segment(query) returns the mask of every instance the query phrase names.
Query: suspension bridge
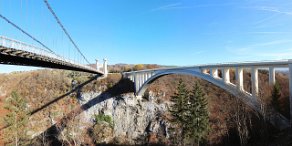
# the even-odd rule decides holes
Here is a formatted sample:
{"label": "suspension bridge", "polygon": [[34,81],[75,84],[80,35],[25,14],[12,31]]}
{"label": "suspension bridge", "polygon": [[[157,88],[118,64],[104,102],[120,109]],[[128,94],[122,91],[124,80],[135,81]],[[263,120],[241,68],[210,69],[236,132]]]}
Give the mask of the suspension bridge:
{"label": "suspension bridge", "polygon": [[106,74],[107,72],[106,66],[107,66],[106,62],[105,62],[103,67],[101,68],[97,68],[98,64],[96,64],[96,68],[93,67],[88,65],[81,64],[73,60],[67,59],[54,53],[48,51],[44,49],[27,44],[16,40],[11,39],[6,37],[0,36],[0,63],[3,64],[16,65],[27,66],[42,67],[60,69],[70,70],[77,71],[85,72],[102,75]]}
{"label": "suspension bridge", "polygon": [[[97,61],[95,65],[91,65],[88,60],[77,45],[67,30],[61,22],[61,21],[51,7],[47,0],[43,0],[47,8],[52,15],[63,32],[67,37],[77,51],[82,60],[74,60],[57,54],[50,48],[33,35],[22,28],[18,25],[13,22],[9,19],[1,14],[0,13],[0,18],[31,39],[40,45],[42,47],[39,47],[32,45],[10,38],[4,36],[0,36],[0,64],[17,65],[26,66],[43,67],[48,68],[61,69],[91,73],[96,74],[102,76],[107,76],[107,62],[105,59],[103,65],[99,65]],[[87,64],[81,63],[83,60]]]}

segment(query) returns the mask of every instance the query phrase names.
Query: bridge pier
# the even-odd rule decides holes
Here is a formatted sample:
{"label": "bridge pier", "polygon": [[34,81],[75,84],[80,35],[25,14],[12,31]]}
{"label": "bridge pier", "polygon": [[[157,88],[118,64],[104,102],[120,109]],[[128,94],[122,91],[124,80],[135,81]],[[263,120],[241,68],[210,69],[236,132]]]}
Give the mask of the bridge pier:
{"label": "bridge pier", "polygon": [[243,85],[243,68],[236,67],[236,71],[235,75],[236,79],[236,87],[241,91],[243,91],[244,90]]}
{"label": "bridge pier", "polygon": [[251,75],[252,89],[252,95],[253,97],[257,97],[258,95],[258,91],[259,93],[258,88],[258,68],[256,67],[252,67],[251,70]]}
{"label": "bridge pier", "polygon": [[140,88],[144,80],[143,73],[139,73],[140,78],[139,76],[140,82]]}
{"label": "bridge pier", "polygon": [[145,75],[145,81],[147,81],[149,77],[148,74],[149,73],[144,73]]}
{"label": "bridge pier", "polygon": [[142,84],[146,81],[146,77],[145,73],[142,73]]}
{"label": "bridge pier", "polygon": [[269,83],[270,85],[274,85],[276,81],[275,80],[275,68],[273,67],[269,67]]}
{"label": "bridge pier", "polygon": [[140,85],[139,80],[139,78],[137,73],[134,73],[134,78],[135,90],[136,94],[137,93],[139,89],[139,83]]}
{"label": "bridge pier", "polygon": [[215,78],[218,78],[218,69],[216,68],[211,68],[210,71],[210,75]]}
{"label": "bridge pier", "polygon": [[139,90],[141,86],[142,86],[143,82],[143,76],[140,72],[140,74],[138,74],[139,78]]}
{"label": "bridge pier", "polygon": [[150,73],[148,73],[148,77],[151,78],[152,76],[152,74]]}
{"label": "bridge pier", "polygon": [[230,83],[230,71],[229,70],[231,69],[227,68],[224,68],[222,69],[223,73],[222,77],[224,82],[226,83]]}

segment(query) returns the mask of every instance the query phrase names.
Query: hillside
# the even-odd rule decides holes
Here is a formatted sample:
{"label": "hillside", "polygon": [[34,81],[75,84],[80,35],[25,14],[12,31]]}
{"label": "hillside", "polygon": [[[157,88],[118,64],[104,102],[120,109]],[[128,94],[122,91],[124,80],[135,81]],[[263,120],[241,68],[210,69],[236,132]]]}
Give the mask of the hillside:
{"label": "hillside", "polygon": [[[164,76],[151,84],[142,101],[136,101],[133,95],[133,86],[129,80],[122,80],[120,74],[110,74],[108,78],[99,80],[94,79],[92,75],[89,74],[58,70],[39,70],[27,72],[18,72],[7,74],[0,74],[0,93],[1,99],[0,104],[2,104],[12,91],[16,91],[27,100],[32,115],[30,119],[30,135],[34,137],[40,134],[45,130],[72,113],[78,113],[78,109],[85,100],[79,98],[87,98],[87,96],[103,94],[107,98],[102,100],[103,102],[97,104],[99,112],[113,110],[104,110],[107,106],[117,102],[119,104],[120,98],[124,100],[128,97],[134,101],[126,101],[124,106],[114,108],[124,108],[130,111],[137,110],[143,114],[147,109],[137,107],[146,105],[159,107],[163,105],[168,105],[170,98],[175,92],[178,80],[181,79],[186,83],[188,88],[191,88],[195,81],[198,81],[205,91],[207,95],[210,115],[211,131],[208,137],[208,145],[240,145],[240,139],[245,138],[246,144],[251,145],[265,145],[269,143],[287,145],[291,144],[288,134],[284,131],[278,131],[266,122],[238,99],[227,93],[223,90],[207,82],[191,76],[173,75]],[[281,87],[281,96],[280,100],[281,106],[281,113],[288,117],[289,108],[288,95],[289,97],[287,74],[277,71],[276,78]],[[271,88],[268,84],[268,75],[266,71],[260,71],[259,76],[259,84],[265,86],[260,86],[261,100],[267,109],[271,101]],[[160,142],[156,140],[161,134],[153,132],[146,140],[145,138],[141,144],[149,142],[155,143]],[[247,70],[244,74],[244,87],[246,91],[250,90],[250,75]],[[93,144],[92,139],[94,139],[91,134],[83,131],[82,140],[84,143]],[[72,79],[77,80],[78,84],[88,81],[88,85],[80,86],[77,91],[71,84]],[[87,112],[81,115],[66,121],[74,121],[82,119],[86,116]],[[115,143],[123,144],[127,144],[127,138],[124,138]],[[116,122],[123,122],[122,117],[113,117]],[[165,117],[170,116],[166,110],[160,117]],[[234,72],[231,70],[231,82],[234,82]],[[92,127],[92,123],[86,123],[88,128]],[[248,131],[247,134],[243,134],[244,130]],[[112,135],[119,136],[118,132]],[[155,115],[149,115],[148,119]],[[69,145],[71,139],[67,140]],[[138,119],[143,120],[143,116]],[[165,144],[169,144],[166,139]],[[115,141],[107,141],[111,143]],[[140,125],[137,125],[138,130]],[[127,114],[122,112],[121,114]],[[126,124],[132,124],[131,122]]]}

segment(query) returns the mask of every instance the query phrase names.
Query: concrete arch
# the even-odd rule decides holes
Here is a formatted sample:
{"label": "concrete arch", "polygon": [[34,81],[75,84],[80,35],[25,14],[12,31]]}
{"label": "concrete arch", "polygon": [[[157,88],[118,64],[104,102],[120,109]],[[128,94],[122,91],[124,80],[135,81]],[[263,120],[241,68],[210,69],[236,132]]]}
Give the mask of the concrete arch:
{"label": "concrete arch", "polygon": [[188,69],[184,70],[174,70],[176,71],[170,70],[162,71],[158,72],[154,75],[149,78],[140,88],[136,94],[138,96],[142,96],[151,83],[160,78],[164,76],[172,74],[189,75],[205,80],[225,90],[233,95],[237,97],[241,97],[245,98],[244,101],[246,100],[247,104],[251,106],[255,109],[259,109],[259,105],[257,104],[257,100],[249,93],[245,91],[239,91],[234,84],[230,83],[228,84],[224,83],[222,79],[216,79],[211,76],[207,74],[204,74],[200,72],[192,70],[186,70]]}
{"label": "concrete arch", "polygon": [[[215,85],[231,94],[240,99],[246,104],[250,106],[254,111],[260,112],[260,105],[256,98],[249,93],[245,91],[238,89],[235,84],[230,83],[226,83],[220,78],[215,78],[207,74],[205,74],[197,70],[185,69],[181,69],[179,70],[168,70],[158,71],[146,81],[145,81],[142,85],[137,91],[136,95],[138,96],[142,96],[151,83],[161,77],[164,76],[172,74],[190,75],[207,81]],[[272,124],[275,125],[281,129],[287,128],[288,122],[286,118],[281,115],[277,115],[276,117],[270,117],[271,121]]]}

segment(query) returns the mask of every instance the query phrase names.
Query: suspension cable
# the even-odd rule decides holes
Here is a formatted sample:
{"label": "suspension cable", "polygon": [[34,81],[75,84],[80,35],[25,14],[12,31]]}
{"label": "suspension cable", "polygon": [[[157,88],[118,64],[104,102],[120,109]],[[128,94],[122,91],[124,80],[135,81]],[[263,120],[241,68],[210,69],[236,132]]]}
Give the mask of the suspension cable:
{"label": "suspension cable", "polygon": [[6,21],[6,22],[10,24],[17,29],[32,39],[38,43],[43,47],[52,53],[55,54],[55,52],[53,51],[37,39],[21,28],[7,18],[5,17],[1,14],[0,13],[0,18],[1,18]]}
{"label": "suspension cable", "polygon": [[74,46],[77,50],[82,56],[89,65],[90,63],[83,54],[80,50],[79,48],[73,40],[71,36],[70,36],[68,32],[62,24],[60,20],[57,16],[55,12],[54,12],[52,8],[48,2],[48,0],[44,0],[44,2],[49,10],[56,20],[57,22],[64,32],[69,39],[70,41]]}

